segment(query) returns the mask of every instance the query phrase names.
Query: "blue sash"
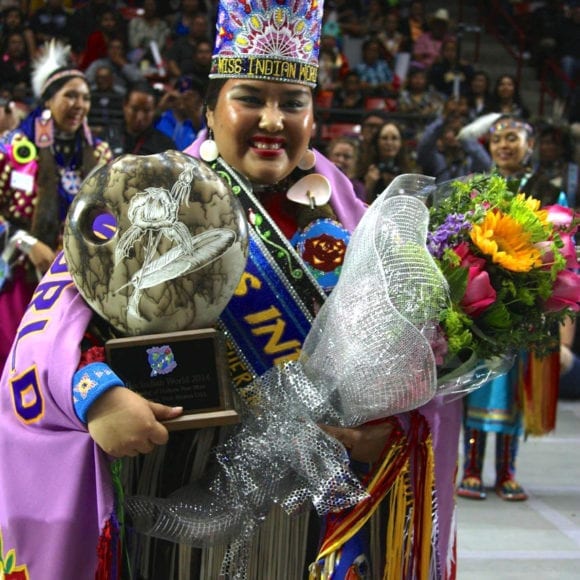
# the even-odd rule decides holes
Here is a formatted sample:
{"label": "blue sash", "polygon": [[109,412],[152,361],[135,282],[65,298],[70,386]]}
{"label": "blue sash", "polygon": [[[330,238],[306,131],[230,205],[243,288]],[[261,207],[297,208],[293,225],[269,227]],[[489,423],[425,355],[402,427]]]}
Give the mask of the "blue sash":
{"label": "blue sash", "polygon": [[253,194],[250,185],[222,160],[218,159],[212,167],[228,184],[241,203],[248,217],[250,236],[248,264],[237,289],[220,318],[220,326],[226,335],[228,362],[233,383],[240,394],[252,397],[245,390],[256,378],[275,365],[298,358],[305,338],[310,329],[313,319],[326,297],[325,293],[301,258]]}
{"label": "blue sash", "polygon": [[275,262],[262,241],[255,233],[251,231],[248,262],[240,284],[221,317],[221,321],[227,330],[231,339],[245,355],[255,374],[261,375],[273,366],[284,361],[297,359],[303,342],[312,324],[313,316]]}

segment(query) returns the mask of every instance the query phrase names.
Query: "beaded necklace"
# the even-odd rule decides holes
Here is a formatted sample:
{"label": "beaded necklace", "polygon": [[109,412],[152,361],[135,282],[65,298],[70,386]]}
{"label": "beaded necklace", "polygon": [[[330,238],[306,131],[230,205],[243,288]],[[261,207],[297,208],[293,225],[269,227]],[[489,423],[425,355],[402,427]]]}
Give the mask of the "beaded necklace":
{"label": "beaded necklace", "polygon": [[79,133],[73,136],[56,135],[52,151],[59,175],[59,180],[58,191],[61,202],[60,216],[61,220],[65,218],[69,207],[79,190],[82,181],[81,177],[82,155],[82,139]]}

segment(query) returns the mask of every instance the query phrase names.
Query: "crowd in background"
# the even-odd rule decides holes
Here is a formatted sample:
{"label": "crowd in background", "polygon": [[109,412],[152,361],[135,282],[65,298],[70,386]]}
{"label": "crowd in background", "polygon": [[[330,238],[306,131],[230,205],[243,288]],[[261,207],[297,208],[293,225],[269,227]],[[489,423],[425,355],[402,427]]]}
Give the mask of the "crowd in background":
{"label": "crowd in background", "polygon": [[[540,130],[544,124],[521,98],[516,76],[504,73],[495,78],[464,58],[461,49],[461,31],[445,7],[429,11],[423,1],[337,0],[326,3],[321,40],[317,102],[319,114],[314,140],[329,155],[335,148],[332,138],[340,137],[343,161],[346,142],[350,150],[348,172],[361,198],[370,203],[398,172],[421,171],[436,176],[440,182],[473,171],[487,171],[491,163],[486,144],[457,138],[462,127],[489,112],[511,113],[534,122]],[[35,55],[49,39],[55,37],[71,45],[71,57],[91,82],[91,109],[88,119],[92,131],[109,143],[114,154],[152,152],[138,140],[145,127],[156,128],[153,149],[173,143],[179,150],[189,145],[203,125],[203,98],[212,56],[216,2],[212,0],[128,0],[124,2],[104,0],[3,0],[0,27],[0,130],[13,129],[35,105],[30,84],[31,65]],[[569,129],[577,120],[577,57],[572,51],[580,26],[580,2],[532,2],[505,0],[499,3],[536,42],[528,41],[530,66],[539,67],[549,57],[568,75],[568,82],[554,80],[554,88],[566,104],[565,115],[554,129],[562,151],[568,151]],[[558,164],[563,166],[574,161],[574,147]],[[133,137],[127,136],[127,124],[134,125]],[[538,147],[536,164],[545,164]],[[171,141],[160,138],[157,132],[165,134]],[[137,86],[141,96],[133,96]]]}

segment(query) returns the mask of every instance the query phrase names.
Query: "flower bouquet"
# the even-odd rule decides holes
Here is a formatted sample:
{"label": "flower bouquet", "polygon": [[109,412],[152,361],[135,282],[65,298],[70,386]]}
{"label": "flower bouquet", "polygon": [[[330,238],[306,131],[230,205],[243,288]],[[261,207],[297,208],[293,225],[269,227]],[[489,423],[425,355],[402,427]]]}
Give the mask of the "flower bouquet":
{"label": "flower bouquet", "polygon": [[[558,325],[568,317],[576,315],[580,307],[580,276],[576,273],[578,265],[573,238],[580,222],[580,216],[570,209],[558,205],[542,208],[539,200],[520,194],[503,178],[497,175],[475,175],[464,181],[454,181],[431,207],[428,247],[448,282],[450,291],[450,304],[442,313],[440,320],[440,341],[433,346],[440,365],[440,383],[452,381],[457,388],[456,379],[465,368],[494,371],[486,380],[509,369],[512,354],[522,349],[530,350],[541,356],[557,348],[559,340]],[[469,381],[465,390],[470,390],[486,381]]]}

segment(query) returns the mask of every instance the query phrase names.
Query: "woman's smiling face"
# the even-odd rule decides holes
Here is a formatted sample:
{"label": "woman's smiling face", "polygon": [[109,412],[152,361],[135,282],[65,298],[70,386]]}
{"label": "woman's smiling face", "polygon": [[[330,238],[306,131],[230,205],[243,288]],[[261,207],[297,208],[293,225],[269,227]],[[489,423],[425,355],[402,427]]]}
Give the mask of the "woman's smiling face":
{"label": "woman's smiling face", "polygon": [[524,128],[508,127],[501,129],[495,129],[491,135],[489,143],[490,153],[501,174],[505,176],[516,174],[524,169],[524,161],[533,144],[529,138]]}
{"label": "woman's smiling face", "polygon": [[241,79],[229,79],[222,87],[214,110],[207,110],[207,125],[212,131],[220,154],[225,161],[255,184],[273,184],[285,178],[295,169],[307,148],[312,134],[313,124],[313,105],[311,89],[303,85],[278,82]]}
{"label": "woman's smiling face", "polygon": [[81,78],[72,78],[57,91],[47,102],[55,124],[58,129],[67,133],[73,133],[80,128],[90,109],[90,92],[86,81]]}
{"label": "woman's smiling face", "polygon": [[394,158],[400,151],[402,144],[402,139],[398,128],[394,124],[387,123],[381,128],[378,141],[379,158]]}

